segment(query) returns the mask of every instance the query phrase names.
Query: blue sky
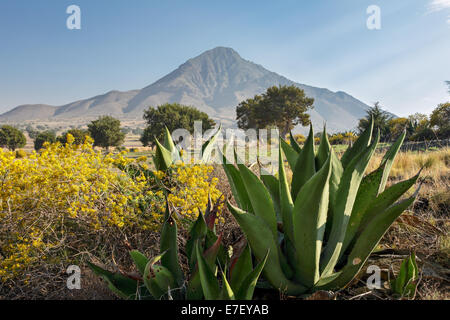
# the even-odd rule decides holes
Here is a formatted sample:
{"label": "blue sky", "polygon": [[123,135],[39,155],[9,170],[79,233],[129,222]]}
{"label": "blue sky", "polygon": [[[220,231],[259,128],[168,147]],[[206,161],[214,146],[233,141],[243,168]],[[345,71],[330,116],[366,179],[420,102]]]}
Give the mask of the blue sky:
{"label": "blue sky", "polygon": [[[173,70],[188,59],[216,46],[232,47],[243,57],[295,81],[336,91],[342,90],[369,104],[378,101],[390,111],[402,116],[417,112],[430,113],[437,104],[449,100],[444,80],[450,80],[450,0],[314,0],[249,0],[243,1],[107,0],[39,0],[0,0],[0,113],[21,104],[36,103],[59,105],[114,90],[138,89],[147,86]],[[81,8],[81,30],[67,30],[66,25],[66,8],[73,3]],[[378,5],[381,10],[381,30],[368,30],[366,26],[368,5]]]}

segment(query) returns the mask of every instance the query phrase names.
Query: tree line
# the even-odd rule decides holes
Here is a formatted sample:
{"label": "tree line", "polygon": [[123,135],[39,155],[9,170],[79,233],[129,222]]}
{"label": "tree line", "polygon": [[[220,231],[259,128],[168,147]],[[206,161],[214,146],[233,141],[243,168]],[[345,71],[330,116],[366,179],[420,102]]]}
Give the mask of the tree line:
{"label": "tree line", "polygon": [[[37,151],[41,149],[46,142],[51,143],[59,142],[63,144],[67,143],[67,138],[68,134],[72,135],[74,139],[74,144],[79,145],[85,142],[86,137],[89,136],[94,140],[94,146],[102,147],[107,149],[113,146],[117,147],[123,144],[125,135],[121,128],[120,122],[121,121],[110,116],[103,116],[89,124],[87,129],[71,129],[58,136],[56,134],[53,130],[36,131],[30,127],[26,128],[29,135],[34,141],[34,149]],[[9,125],[0,126],[0,147],[7,148],[12,151],[25,146],[26,142],[26,138],[23,132],[17,128]]]}
{"label": "tree line", "polygon": [[[215,127],[215,121],[206,114],[191,106],[187,106],[176,103],[166,103],[155,108],[151,107],[144,111],[144,117],[147,125],[145,129],[137,130],[121,128],[121,121],[110,116],[102,116],[88,124],[87,129],[71,129],[58,136],[53,130],[36,131],[31,128],[27,128],[29,135],[34,141],[35,150],[41,149],[45,142],[52,143],[58,141],[65,144],[69,133],[75,138],[74,144],[82,144],[87,136],[92,137],[95,146],[107,149],[122,146],[127,132],[137,132],[141,134],[140,140],[144,146],[154,146],[157,140],[161,141],[165,126],[171,131],[182,127],[193,134],[195,121],[202,121],[202,131]],[[241,130],[256,129],[278,128],[284,137],[297,125],[307,126],[311,123],[308,111],[314,108],[314,99],[306,96],[305,91],[295,86],[274,86],[269,88],[262,94],[241,102],[236,108],[236,115],[237,125]],[[367,116],[360,119],[356,130],[336,133],[329,136],[331,144],[348,144],[354,141],[360,133],[366,129],[373,118],[375,130],[380,130],[381,142],[387,142],[395,140],[406,129],[408,139],[412,141],[420,141],[450,138],[450,102],[439,104],[429,116],[417,113],[408,117],[395,117],[384,110],[378,102],[367,110]],[[7,148],[13,151],[26,145],[26,139],[22,131],[10,125],[0,126],[0,147]],[[303,135],[295,135],[300,144],[304,139]],[[315,140],[320,141],[320,133]],[[450,81],[448,83],[450,94]]]}
{"label": "tree line", "polygon": [[[236,109],[236,118],[241,129],[278,127],[283,137],[298,124],[305,126],[311,123],[307,112],[313,108],[314,99],[307,97],[304,91],[294,86],[277,86],[269,88],[263,95],[257,95],[240,103]],[[373,107],[368,108],[366,117],[360,119],[356,130],[336,133],[330,135],[330,144],[341,144],[350,143],[356,139],[358,135],[365,131],[373,118],[375,129],[380,131],[380,138],[382,142],[390,142],[396,140],[406,130],[408,140],[415,141],[446,139],[450,138],[450,102],[439,104],[433,111],[430,116],[423,114],[417,113],[408,117],[396,117],[385,111],[377,101]],[[305,139],[303,135],[295,135],[300,144]],[[318,142],[321,136],[316,136]],[[450,81],[448,83],[450,94]]]}
{"label": "tree line", "polygon": [[[180,128],[188,129],[192,134],[194,130],[194,121],[202,121],[202,130],[207,130],[215,127],[215,121],[210,118],[206,113],[200,111],[193,107],[174,103],[161,105],[156,108],[151,107],[144,112],[144,118],[147,122],[147,126],[144,130],[138,129],[121,128],[121,121],[110,116],[102,116],[88,124],[86,129],[82,129],[76,128],[68,130],[57,136],[54,130],[46,130],[38,131],[30,126],[26,128],[28,135],[34,142],[34,149],[37,151],[41,149],[46,142],[51,143],[59,142],[63,144],[67,143],[67,134],[74,136],[74,144],[78,145],[84,143],[87,136],[92,138],[95,146],[101,147],[107,150],[111,147],[120,147],[124,142],[127,133],[141,133],[140,140],[144,146],[154,146],[158,139],[162,141],[165,125],[171,131]],[[4,125],[0,127],[0,148],[7,148],[12,151],[22,148],[26,145],[26,138],[22,130],[9,125]]]}

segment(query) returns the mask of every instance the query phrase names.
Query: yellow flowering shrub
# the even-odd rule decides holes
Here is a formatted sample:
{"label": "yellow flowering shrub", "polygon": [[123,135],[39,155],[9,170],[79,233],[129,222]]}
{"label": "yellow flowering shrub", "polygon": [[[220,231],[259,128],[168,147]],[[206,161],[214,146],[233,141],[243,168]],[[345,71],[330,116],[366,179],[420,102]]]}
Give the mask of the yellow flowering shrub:
{"label": "yellow flowering shrub", "polygon": [[[173,185],[170,189],[171,192],[168,197],[171,204],[173,204],[180,216],[191,221],[197,219],[199,212],[199,208],[204,214],[208,201],[209,194],[214,203],[221,195],[220,191],[216,188],[218,181],[215,177],[210,179],[210,176],[213,170],[213,166],[201,165],[194,165],[186,166],[181,163],[175,166],[174,165],[172,176]],[[222,206],[221,204],[218,211],[221,212]]]}
{"label": "yellow flowering shrub", "polygon": [[[141,170],[136,177],[137,180],[147,181],[149,188],[142,194],[146,195],[140,201],[140,205],[143,212],[151,211],[154,217],[162,217],[166,209],[166,196],[164,190],[167,192],[167,199],[175,210],[177,219],[181,222],[189,224],[197,218],[200,211],[204,213],[208,203],[209,195],[214,203],[220,198],[222,194],[217,188],[218,179],[214,177],[210,177],[213,170],[213,166],[199,165],[186,165],[182,162],[178,162],[170,167],[167,172],[159,171],[153,171],[151,176],[145,175]],[[148,166],[144,163],[139,163],[140,167],[146,170]],[[219,214],[224,207],[221,203],[218,208]]]}
{"label": "yellow flowering shrub", "polygon": [[58,143],[46,146],[39,154],[35,152],[25,157],[17,158],[15,153],[0,150],[0,279],[4,280],[13,277],[30,264],[42,258],[49,250],[60,245],[68,230],[74,232],[82,230],[94,232],[106,227],[113,227],[121,228],[125,225],[147,219],[156,224],[156,217],[145,217],[139,208],[129,204],[140,197],[144,184],[133,180],[116,168],[116,164],[128,162],[123,153],[116,155],[105,155],[93,149],[91,140],[87,139],[82,146],[73,145],[73,137],[69,136],[68,143],[63,146]]}
{"label": "yellow flowering shrub", "polygon": [[[0,151],[0,283],[15,278],[39,263],[70,262],[73,255],[86,250],[96,250],[98,235],[109,233],[126,236],[145,230],[158,231],[165,209],[165,190],[169,191],[168,199],[176,209],[178,216],[184,221],[189,221],[205,210],[209,193],[214,202],[221,196],[216,187],[218,179],[209,177],[213,167],[179,163],[170,168],[167,172],[151,172],[146,156],[133,160],[127,158],[125,150],[118,154],[105,154],[94,149],[91,138],[87,138],[84,144],[75,146],[73,136],[68,135],[66,144],[46,144],[41,151],[18,157],[15,152]],[[127,169],[133,166],[142,168],[131,174]]]}

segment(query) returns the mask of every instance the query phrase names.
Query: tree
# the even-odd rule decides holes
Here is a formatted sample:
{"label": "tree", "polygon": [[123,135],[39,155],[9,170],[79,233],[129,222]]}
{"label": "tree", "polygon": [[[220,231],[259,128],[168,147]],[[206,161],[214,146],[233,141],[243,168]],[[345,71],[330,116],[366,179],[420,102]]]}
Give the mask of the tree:
{"label": "tree", "polygon": [[433,111],[430,117],[430,125],[435,128],[436,126],[438,138],[445,139],[449,137],[450,127],[450,102],[446,102],[448,103],[439,104],[437,108]]}
{"label": "tree", "polygon": [[450,93],[450,81],[446,81],[446,83],[449,89],[448,88],[449,91],[448,92]]}
{"label": "tree", "polygon": [[258,116],[258,111],[260,111],[258,107],[263,104],[263,98],[261,95],[257,95],[253,98],[251,98],[241,102],[236,109],[237,119],[239,128],[244,129],[254,128],[255,129],[266,128],[269,124],[268,119],[264,119]]}
{"label": "tree", "polygon": [[147,126],[141,136],[140,140],[144,146],[154,146],[156,142],[155,138],[162,142],[164,131],[165,125],[169,130],[171,132],[177,129],[182,128],[187,130],[192,134],[194,131],[194,121],[202,121],[202,131],[214,128],[215,122],[205,113],[200,111],[194,107],[181,105],[177,103],[173,103],[171,104],[167,104],[161,105],[156,108],[150,107],[144,112],[144,118],[147,122]]}
{"label": "tree", "polygon": [[142,135],[144,131],[144,129],[140,128],[134,128],[136,129],[132,129],[131,133],[134,135]]}
{"label": "tree", "polygon": [[90,135],[94,140],[94,146],[99,146],[108,150],[112,146],[117,147],[123,144],[126,135],[122,132],[120,120],[114,118],[110,116],[103,116],[98,119],[91,122],[88,126],[88,130]]}
{"label": "tree", "polygon": [[306,112],[313,108],[314,99],[306,96],[303,90],[295,86],[274,86],[267,89],[267,91],[261,95],[257,95],[252,99],[248,99],[242,102],[237,106],[236,111],[238,127],[245,130],[250,128],[261,129],[271,126],[276,126],[280,131],[283,137],[298,124],[305,126],[310,123],[310,117]]}
{"label": "tree", "polygon": [[36,130],[30,125],[28,125],[25,130],[28,134],[28,135],[31,139],[35,139],[36,136],[39,132]]}
{"label": "tree", "polygon": [[389,138],[392,142],[392,140],[396,140],[408,127],[410,123],[409,119],[405,118],[393,118],[389,120],[387,124],[388,128],[389,134]]}
{"label": "tree", "polygon": [[9,150],[14,151],[18,148],[20,148],[24,147],[26,143],[26,139],[23,133],[23,132],[16,128],[8,125],[5,125],[0,128],[0,147],[4,148],[8,148]]}
{"label": "tree", "polygon": [[56,135],[54,131],[52,131],[46,130],[48,131],[44,131],[37,134],[34,141],[34,149],[37,151],[39,151],[43,146],[45,142],[52,143],[56,142]]}
{"label": "tree", "polygon": [[426,141],[435,140],[437,137],[435,132],[429,127],[424,127],[419,129],[418,129],[415,134],[410,137],[410,140],[413,141]]}
{"label": "tree", "polygon": [[414,114],[409,116],[408,119],[412,122],[414,126],[426,126],[428,122],[428,116],[425,114],[420,113],[416,113]]}
{"label": "tree", "polygon": [[128,134],[132,132],[132,128],[128,127],[125,127],[121,129],[123,133],[124,132],[126,134]]}
{"label": "tree", "polygon": [[433,110],[433,111],[430,117],[430,122],[431,126],[434,126],[438,128],[443,128],[450,125],[450,102],[445,103],[439,104],[437,108]]}
{"label": "tree", "polygon": [[88,138],[89,134],[89,131],[84,129],[70,129],[57,138],[57,139],[60,143],[65,144],[67,143],[67,135],[69,134],[73,136],[74,138],[74,144],[76,145],[80,145],[84,143],[87,136]]}
{"label": "tree", "polygon": [[376,132],[379,128],[380,132],[380,141],[384,142],[389,139],[389,132],[388,121],[392,118],[386,111],[382,110],[381,105],[377,101],[372,108],[371,106],[367,111],[367,116],[359,121],[358,130],[360,134],[366,130],[370,124],[372,118],[374,122],[374,132]]}

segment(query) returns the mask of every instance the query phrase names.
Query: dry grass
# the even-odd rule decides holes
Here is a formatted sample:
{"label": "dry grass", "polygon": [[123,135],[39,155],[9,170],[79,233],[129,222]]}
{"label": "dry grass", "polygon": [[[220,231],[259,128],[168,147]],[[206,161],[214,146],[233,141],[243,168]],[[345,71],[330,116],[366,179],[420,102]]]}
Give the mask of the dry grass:
{"label": "dry grass", "polygon": [[[417,292],[416,299],[431,300],[450,300],[450,239],[449,234],[450,222],[449,218],[450,210],[450,147],[441,150],[422,152],[400,152],[397,157],[392,169],[388,186],[401,180],[407,179],[417,174],[423,168],[421,175],[423,184],[416,201],[412,208],[406,211],[389,230],[380,243],[380,252],[372,254],[367,265],[376,264],[384,271],[385,280],[397,274],[402,260],[412,251],[416,252],[420,273],[420,279]],[[365,279],[369,276],[363,271],[353,285],[348,288],[341,293],[341,299],[393,299],[387,290],[378,290],[370,292],[365,285]],[[383,154],[376,154],[370,164],[367,172],[375,170],[381,162]]]}
{"label": "dry grass", "polygon": [[[391,177],[399,179],[404,179],[412,176],[418,173],[421,168],[424,168],[423,174],[436,180],[450,176],[450,148],[444,148],[435,151],[421,152],[414,151],[400,152],[397,156],[391,170]],[[367,171],[370,172],[374,170],[378,167],[382,160],[384,153],[376,153],[370,163]]]}
{"label": "dry grass", "polygon": [[[24,276],[0,285],[0,299],[25,299],[29,300],[42,299],[111,299],[116,297],[107,289],[105,284],[87,268],[86,261],[97,263],[112,271],[130,270],[134,267],[128,252],[132,249],[137,249],[145,253],[149,256],[154,256],[159,253],[159,233],[152,231],[144,231],[140,229],[132,228],[125,231],[116,228],[101,231],[96,235],[81,234],[75,235],[70,239],[66,239],[67,243],[65,247],[66,257],[56,257],[26,271]],[[81,268],[81,290],[68,290],[66,283],[68,276],[65,271],[71,263]]]}
{"label": "dry grass", "polygon": [[[422,213],[430,214],[437,218],[444,216],[448,218],[450,207],[450,148],[446,148],[435,151],[421,152],[400,152],[397,156],[391,171],[390,184],[400,180],[407,179],[415,175],[422,169],[421,176],[423,180],[423,186],[419,194],[418,201],[415,206],[415,210],[422,209]],[[383,154],[376,154],[369,165],[368,172],[375,170],[382,161]]]}

